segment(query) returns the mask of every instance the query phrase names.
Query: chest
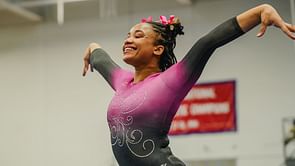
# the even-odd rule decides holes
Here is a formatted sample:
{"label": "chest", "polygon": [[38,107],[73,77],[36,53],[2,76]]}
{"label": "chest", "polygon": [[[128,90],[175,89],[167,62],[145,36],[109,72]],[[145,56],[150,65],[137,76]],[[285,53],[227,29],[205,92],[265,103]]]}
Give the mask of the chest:
{"label": "chest", "polygon": [[144,123],[148,122],[155,123],[160,122],[165,116],[169,110],[170,106],[173,101],[172,93],[173,93],[159,78],[155,78],[150,80],[138,83],[139,84],[132,84],[127,82],[123,83],[117,90],[109,105],[107,116],[108,116],[108,121],[111,122],[115,119],[132,119],[134,123]]}

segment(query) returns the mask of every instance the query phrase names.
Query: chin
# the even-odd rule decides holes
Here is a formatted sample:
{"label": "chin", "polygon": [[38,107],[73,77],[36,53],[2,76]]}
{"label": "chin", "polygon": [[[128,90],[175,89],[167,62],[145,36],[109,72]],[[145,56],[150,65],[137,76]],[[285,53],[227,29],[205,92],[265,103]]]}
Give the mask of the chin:
{"label": "chin", "polygon": [[123,55],[123,61],[128,64],[132,65],[133,64],[132,61],[133,63],[133,58],[132,57],[127,55]]}

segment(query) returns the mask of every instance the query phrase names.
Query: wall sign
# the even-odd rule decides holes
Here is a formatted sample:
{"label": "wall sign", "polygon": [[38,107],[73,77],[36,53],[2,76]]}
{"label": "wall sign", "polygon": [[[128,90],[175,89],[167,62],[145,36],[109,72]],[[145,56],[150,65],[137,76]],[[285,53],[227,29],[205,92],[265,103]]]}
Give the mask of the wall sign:
{"label": "wall sign", "polygon": [[228,131],[236,131],[237,128],[236,121],[235,90],[235,81],[224,81],[226,82],[204,83],[200,84],[196,84],[190,91],[183,101],[176,115],[173,120],[169,133],[171,135],[177,135],[195,133],[221,132]]}

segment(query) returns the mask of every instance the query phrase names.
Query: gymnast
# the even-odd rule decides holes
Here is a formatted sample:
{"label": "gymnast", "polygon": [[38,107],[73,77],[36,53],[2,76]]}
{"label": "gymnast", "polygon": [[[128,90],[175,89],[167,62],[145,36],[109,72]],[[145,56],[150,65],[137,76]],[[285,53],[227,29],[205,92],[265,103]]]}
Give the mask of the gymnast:
{"label": "gymnast", "polygon": [[135,68],[133,72],[125,70],[119,67],[101,47],[98,43],[90,43],[85,52],[84,57],[83,77],[90,70],[96,69],[105,79],[115,92],[115,94],[109,105],[107,113],[107,120],[109,125],[112,148],[115,158],[120,166],[183,166],[186,164],[172,154],[169,144],[169,140],[167,136],[173,118],[181,102],[200,76],[209,58],[216,49],[228,43],[244,34],[254,27],[260,24],[260,29],[256,37],[263,36],[268,26],[274,26],[281,29],[288,37],[294,40],[295,26],[285,22],[271,5],[267,4],[261,4],[225,21],[210,32],[199,39],[187,53],[181,61],[177,62],[173,51],[176,45],[176,37],[183,34],[183,27],[178,18],[171,16],[168,18],[161,16],[159,21],[153,21],[151,17],[142,20],[142,22],[133,26],[130,30],[123,44],[123,61]]}

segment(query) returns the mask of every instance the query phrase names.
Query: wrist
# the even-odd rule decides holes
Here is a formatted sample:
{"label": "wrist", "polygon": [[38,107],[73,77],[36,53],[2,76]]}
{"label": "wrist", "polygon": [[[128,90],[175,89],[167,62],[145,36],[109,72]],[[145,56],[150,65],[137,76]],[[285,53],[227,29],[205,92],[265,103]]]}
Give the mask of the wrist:
{"label": "wrist", "polygon": [[259,6],[263,9],[262,10],[270,9],[274,9],[273,8],[271,5],[267,4],[263,4]]}
{"label": "wrist", "polygon": [[275,10],[271,5],[267,4],[264,4],[260,6],[260,9],[259,16],[265,15],[269,15]]}
{"label": "wrist", "polygon": [[89,45],[90,53],[91,53],[96,49],[100,48],[102,47],[98,44],[96,43],[92,43]]}

